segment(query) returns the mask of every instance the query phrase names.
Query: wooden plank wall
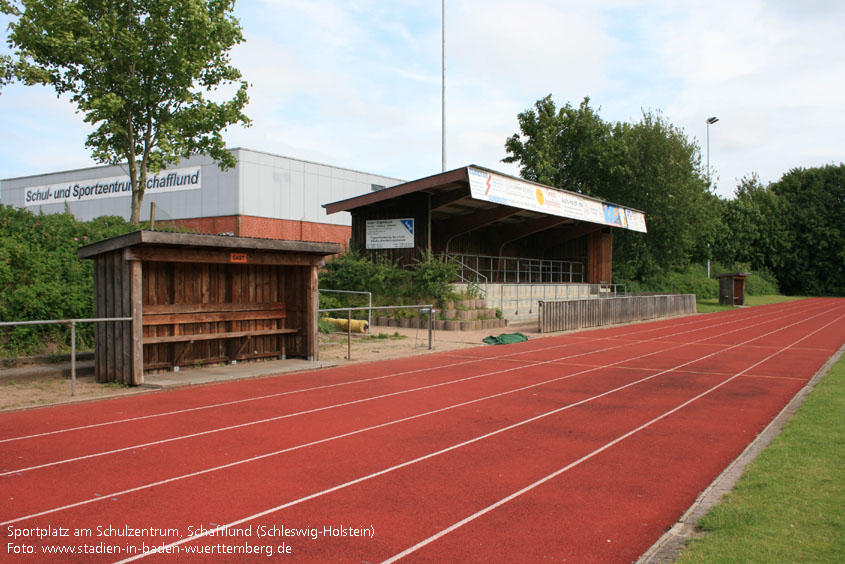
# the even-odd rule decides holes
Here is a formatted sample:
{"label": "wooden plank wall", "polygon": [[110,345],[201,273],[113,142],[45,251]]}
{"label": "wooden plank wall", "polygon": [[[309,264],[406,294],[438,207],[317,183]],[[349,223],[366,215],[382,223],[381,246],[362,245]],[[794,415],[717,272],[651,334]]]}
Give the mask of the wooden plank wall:
{"label": "wooden plank wall", "polygon": [[[95,318],[131,317],[131,288],[132,278],[130,264],[123,260],[122,252],[118,250],[96,256],[94,268]],[[128,321],[96,322],[95,333],[95,375],[97,382],[117,382],[125,384],[132,384],[132,349],[133,345],[131,323]]]}
{"label": "wooden plank wall", "polygon": [[607,232],[601,231],[594,232],[589,235],[588,263],[587,268],[588,282],[592,284],[603,284],[610,283],[612,279],[612,259],[613,237],[612,233],[609,229]]}
{"label": "wooden plank wall", "polygon": [[[388,202],[383,202],[378,206],[371,206],[357,209],[352,211],[352,227],[351,236],[352,246],[360,251],[379,256],[387,256],[401,264],[408,264],[419,258],[422,250],[428,248],[428,195],[421,193],[407,195]],[[414,248],[366,250],[366,221],[381,219],[402,219],[405,218],[414,218]]]}
{"label": "wooden plank wall", "polygon": [[[260,302],[285,302],[287,307],[287,319],[283,321],[269,319],[228,322],[216,322],[176,325],[158,325],[144,327],[144,337],[167,336],[182,333],[201,334],[234,331],[250,331],[288,327],[305,329],[307,320],[304,314],[306,309],[304,292],[307,286],[310,267],[242,264],[175,263],[169,262],[143,261],[143,305],[188,304],[220,304]],[[240,343],[239,339],[194,341],[183,364],[218,362],[228,360]],[[287,355],[306,356],[305,342],[301,335],[289,336],[270,335],[254,337],[247,355],[257,358],[279,353],[279,339],[286,338]],[[169,366],[187,345],[183,343],[145,344],[144,351],[144,365],[150,368]]]}
{"label": "wooden plank wall", "polygon": [[719,303],[722,305],[734,305],[734,294],[733,277],[723,276],[719,278]]}
{"label": "wooden plank wall", "polygon": [[638,296],[581,300],[551,301],[539,301],[539,329],[541,333],[569,330],[601,326],[696,313],[696,298],[694,294],[677,295]]}

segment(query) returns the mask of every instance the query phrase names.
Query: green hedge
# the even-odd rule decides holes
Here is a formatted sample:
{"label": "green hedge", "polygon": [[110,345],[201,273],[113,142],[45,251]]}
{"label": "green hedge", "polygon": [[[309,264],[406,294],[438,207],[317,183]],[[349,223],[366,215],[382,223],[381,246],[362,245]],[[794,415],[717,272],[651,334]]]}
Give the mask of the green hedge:
{"label": "green hedge", "polygon": [[[28,210],[0,205],[0,321],[18,321],[81,318],[92,317],[94,300],[93,277],[93,260],[79,260],[76,252],[80,246],[136,230],[139,226],[133,225],[119,217],[107,216],[86,222],[77,220],[70,212],[37,215]],[[22,327],[0,331],[0,357],[12,357],[63,351],[70,349],[70,332],[67,327],[54,325]],[[80,324],[77,343],[84,348],[93,346],[91,324]]]}
{"label": "green hedge", "polygon": [[[328,289],[373,292],[373,305],[393,305],[435,303],[456,298],[451,285],[456,276],[456,268],[427,253],[406,268],[383,256],[374,257],[350,250],[329,260],[320,274],[319,285],[321,289]],[[332,293],[320,293],[320,307],[325,308],[366,306],[366,299],[361,297]]]}
{"label": "green hedge", "polygon": [[[749,272],[748,265],[740,264],[726,266],[713,263],[711,267],[711,277],[707,278],[706,267],[702,265],[692,265],[687,270],[678,272],[670,272],[664,275],[646,278],[639,281],[621,281],[627,285],[628,292],[663,292],[685,294],[694,294],[700,299],[717,299],[719,286],[716,274],[731,272]],[[763,270],[751,272],[746,281],[746,291],[748,295],[775,295],[779,293],[777,280],[770,272]]]}

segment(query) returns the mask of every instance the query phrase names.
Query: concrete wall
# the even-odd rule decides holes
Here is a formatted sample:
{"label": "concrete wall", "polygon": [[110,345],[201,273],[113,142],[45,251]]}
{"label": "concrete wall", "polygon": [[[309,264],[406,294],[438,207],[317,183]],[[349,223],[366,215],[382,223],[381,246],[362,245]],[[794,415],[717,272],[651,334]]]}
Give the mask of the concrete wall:
{"label": "concrete wall", "polygon": [[[538,312],[538,300],[588,299],[596,295],[591,296],[591,286],[587,284],[488,284],[487,286],[479,285],[483,293],[486,288],[486,306],[490,308],[498,308],[502,310],[503,317],[511,321],[517,321],[536,320]],[[465,292],[467,284],[455,284],[454,287],[457,292]]]}

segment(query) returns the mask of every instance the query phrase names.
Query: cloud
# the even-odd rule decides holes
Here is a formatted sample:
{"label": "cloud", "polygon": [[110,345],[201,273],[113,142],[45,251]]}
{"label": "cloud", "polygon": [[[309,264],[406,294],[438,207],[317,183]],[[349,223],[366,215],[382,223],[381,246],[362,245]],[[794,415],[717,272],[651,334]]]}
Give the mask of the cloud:
{"label": "cloud", "polygon": [[815,15],[796,10],[786,2],[758,1],[736,3],[725,1],[693,4],[669,24],[654,29],[666,75],[676,76],[682,86],[666,108],[667,113],[700,139],[705,137],[704,119],[709,115],[718,115],[722,120],[711,129],[711,163],[721,174],[723,193],[733,191],[735,180],[758,171],[764,180],[773,181],[794,166],[816,166],[842,156],[845,145],[839,132],[845,126],[839,94],[845,86],[845,63],[839,55],[845,48],[841,33],[843,8],[822,2],[814,2]]}
{"label": "cloud", "polygon": [[[505,139],[517,131],[516,115],[550,92],[560,105],[589,96],[605,120],[639,120],[642,109],[662,111],[666,118],[704,146],[706,117],[718,115],[721,122],[711,127],[710,159],[723,195],[732,193],[737,179],[756,171],[767,182],[797,166],[815,166],[843,160],[845,119],[840,98],[845,85],[844,3],[831,1],[748,0],[744,1],[605,0],[597,2],[446,0],[446,130],[449,168],[474,163],[513,173],[518,169],[503,164]],[[441,3],[428,0],[268,1],[236,4],[247,41],[233,50],[233,61],[252,85],[247,113],[255,121],[252,129],[232,128],[225,134],[226,143],[409,179],[440,171]],[[89,130],[68,103],[15,86],[0,96],[0,127],[19,134],[0,138],[0,177],[87,166],[90,162],[83,140]]]}

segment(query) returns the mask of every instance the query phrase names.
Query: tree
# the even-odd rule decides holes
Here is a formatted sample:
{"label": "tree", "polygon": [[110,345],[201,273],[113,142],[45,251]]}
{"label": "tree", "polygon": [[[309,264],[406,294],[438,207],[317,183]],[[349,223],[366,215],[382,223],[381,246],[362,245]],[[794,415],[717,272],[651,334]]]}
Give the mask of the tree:
{"label": "tree", "polygon": [[532,181],[590,195],[600,192],[601,175],[611,136],[611,129],[589,105],[589,98],[585,98],[577,109],[568,104],[558,110],[550,95],[534,103],[534,107],[517,115],[521,133],[507,139],[505,146],[509,156],[504,158],[503,162],[521,164],[521,177]]}
{"label": "tree", "polygon": [[771,191],[779,196],[783,209],[783,228],[789,232],[791,243],[785,252],[779,269],[776,273],[784,291],[791,294],[830,295],[845,295],[845,164],[805,169],[796,167],[770,186]]}
{"label": "tree", "polygon": [[0,54],[0,88],[11,81],[12,75],[12,63],[11,58],[5,55]]}
{"label": "tree", "polygon": [[687,268],[690,262],[707,260],[706,247],[702,245],[703,238],[712,231],[717,217],[717,210],[707,181],[701,173],[698,148],[684,133],[658,113],[644,112],[641,120],[633,124],[619,122],[613,128],[613,150],[607,165],[608,179],[602,188],[601,197],[643,211],[647,217],[648,234],[642,234],[621,229],[614,237],[615,269],[620,279],[639,279],[646,275]]}
{"label": "tree", "polygon": [[744,263],[750,265],[752,270],[767,270],[774,272],[782,267],[786,252],[791,245],[791,232],[784,230],[783,201],[768,187],[763,185],[757,176],[753,174],[742,179],[736,190],[734,199],[721,202],[721,222],[724,228],[715,244],[714,257],[724,264]]}
{"label": "tree", "polygon": [[558,111],[549,95],[518,116],[521,133],[508,138],[504,147],[509,154],[503,161],[520,163],[522,177],[560,188],[580,192],[641,210],[646,214],[649,234],[618,230],[614,237],[614,278],[631,280],[657,272],[686,267],[692,259],[704,258],[706,246],[701,244],[701,234],[712,232],[716,217],[716,202],[701,172],[699,150],[682,132],[658,114],[646,112],[638,123],[607,123],[590,107],[588,97],[576,109],[568,104]]}
{"label": "tree", "polygon": [[[12,81],[13,75],[13,70],[14,66],[12,57],[4,54],[0,54],[0,90],[5,85]],[[0,0],[0,14],[17,15],[17,9],[7,0]]]}
{"label": "tree", "polygon": [[[247,84],[229,60],[229,49],[244,40],[239,23],[232,15],[233,0],[128,0],[122,3],[108,0],[19,0],[17,19],[10,24],[9,44],[17,49],[16,75],[26,83],[51,85],[60,96],[67,93],[95,130],[85,142],[97,162],[113,164],[127,162],[132,186],[131,223],[138,223],[148,175],[195,153],[208,153],[224,169],[235,165],[234,157],[225,148],[221,132],[231,124],[250,124],[242,110],[248,101]],[[230,85],[237,88],[232,98],[218,103],[205,96]]]}

